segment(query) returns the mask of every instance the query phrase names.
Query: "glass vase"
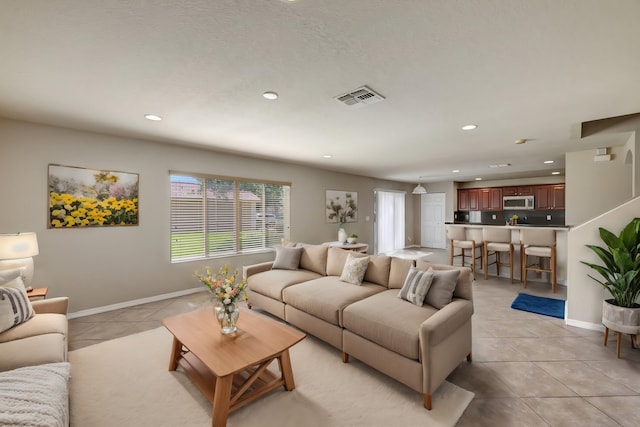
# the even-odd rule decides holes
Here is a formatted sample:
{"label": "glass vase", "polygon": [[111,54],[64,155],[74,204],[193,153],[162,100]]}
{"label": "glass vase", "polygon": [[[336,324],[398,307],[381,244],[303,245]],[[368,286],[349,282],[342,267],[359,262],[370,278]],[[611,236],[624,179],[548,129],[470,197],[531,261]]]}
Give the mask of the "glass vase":
{"label": "glass vase", "polygon": [[236,303],[227,304],[223,304],[219,302],[214,305],[214,314],[220,325],[221,333],[226,335],[236,332],[237,328],[237,321],[239,316],[239,312],[238,307]]}

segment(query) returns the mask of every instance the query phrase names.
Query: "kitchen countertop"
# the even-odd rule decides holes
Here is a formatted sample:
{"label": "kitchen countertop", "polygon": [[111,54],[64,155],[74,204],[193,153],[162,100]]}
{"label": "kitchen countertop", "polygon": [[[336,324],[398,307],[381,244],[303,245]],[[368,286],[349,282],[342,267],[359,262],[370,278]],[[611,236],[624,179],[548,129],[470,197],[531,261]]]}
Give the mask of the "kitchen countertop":
{"label": "kitchen countertop", "polygon": [[517,230],[523,228],[539,228],[552,229],[562,231],[567,231],[572,227],[567,225],[547,225],[525,224],[509,225],[477,224],[453,223],[444,223],[447,225],[463,226],[465,227],[474,228],[495,227],[512,229]]}

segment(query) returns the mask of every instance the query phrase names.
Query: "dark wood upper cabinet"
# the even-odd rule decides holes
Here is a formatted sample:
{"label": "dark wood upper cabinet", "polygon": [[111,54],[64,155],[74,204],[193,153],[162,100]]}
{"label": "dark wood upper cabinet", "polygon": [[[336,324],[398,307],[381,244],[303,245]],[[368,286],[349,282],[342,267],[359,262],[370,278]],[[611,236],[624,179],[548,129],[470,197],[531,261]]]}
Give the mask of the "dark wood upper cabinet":
{"label": "dark wood upper cabinet", "polygon": [[479,210],[480,208],[479,200],[480,196],[480,189],[469,189],[469,210]]}
{"label": "dark wood upper cabinet", "polygon": [[502,210],[502,188],[485,188],[479,190],[479,210]]}
{"label": "dark wood upper cabinet", "polygon": [[459,189],[458,192],[458,210],[463,211],[468,211],[469,209],[469,190],[467,189]]}
{"label": "dark wood upper cabinet", "polygon": [[516,186],[483,188],[461,189],[457,189],[458,201],[458,210],[463,211],[475,210],[488,211],[494,210],[499,211],[503,210],[502,203],[503,196],[529,195],[534,195],[535,210],[565,210],[565,184],[552,184],[550,185]]}
{"label": "dark wood upper cabinet", "polygon": [[509,196],[530,195],[534,195],[534,188],[531,186],[511,186],[509,187],[502,187],[502,192],[503,196]]}
{"label": "dark wood upper cabinet", "polygon": [[534,187],[534,201],[536,210],[565,210],[565,184],[554,184],[552,185],[543,185]]}

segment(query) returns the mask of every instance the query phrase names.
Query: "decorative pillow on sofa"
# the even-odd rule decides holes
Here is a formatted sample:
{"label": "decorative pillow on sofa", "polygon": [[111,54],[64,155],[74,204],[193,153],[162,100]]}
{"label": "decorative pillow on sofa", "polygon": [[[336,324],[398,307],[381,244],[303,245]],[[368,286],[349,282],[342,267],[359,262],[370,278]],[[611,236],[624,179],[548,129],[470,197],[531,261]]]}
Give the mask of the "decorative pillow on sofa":
{"label": "decorative pillow on sofa", "polygon": [[299,267],[300,258],[302,253],[302,247],[292,247],[276,246],[276,256],[273,264],[271,269],[276,269],[297,270]]}
{"label": "decorative pillow on sofa", "polygon": [[357,285],[361,285],[369,262],[369,256],[361,256],[353,255],[349,253],[346,261],[341,275],[340,280],[345,282]]}
{"label": "decorative pillow on sofa", "polygon": [[433,271],[434,277],[431,286],[425,298],[425,303],[439,309],[451,302],[456,285],[460,270],[456,269],[446,270],[434,270],[430,268],[428,271]]}
{"label": "decorative pillow on sofa", "polygon": [[21,269],[13,269],[15,270],[0,271],[0,332],[7,330],[30,319],[34,314],[30,301],[26,293],[26,290],[21,277]]}
{"label": "decorative pillow on sofa", "polygon": [[417,268],[411,267],[407,275],[403,286],[397,296],[416,305],[422,306],[425,298],[432,284],[434,273],[432,269],[426,270],[418,270]]}

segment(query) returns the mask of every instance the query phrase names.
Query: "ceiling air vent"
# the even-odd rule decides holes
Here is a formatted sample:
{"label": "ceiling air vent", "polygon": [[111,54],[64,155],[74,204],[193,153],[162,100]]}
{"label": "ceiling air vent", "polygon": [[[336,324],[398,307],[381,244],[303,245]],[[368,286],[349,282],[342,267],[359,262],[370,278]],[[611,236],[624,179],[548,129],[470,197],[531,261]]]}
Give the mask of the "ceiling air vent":
{"label": "ceiling air vent", "polygon": [[342,102],[348,106],[355,107],[361,107],[365,105],[375,104],[376,103],[384,100],[385,98],[379,94],[375,92],[366,86],[364,86],[359,88],[342,95],[336,97],[336,99]]}

